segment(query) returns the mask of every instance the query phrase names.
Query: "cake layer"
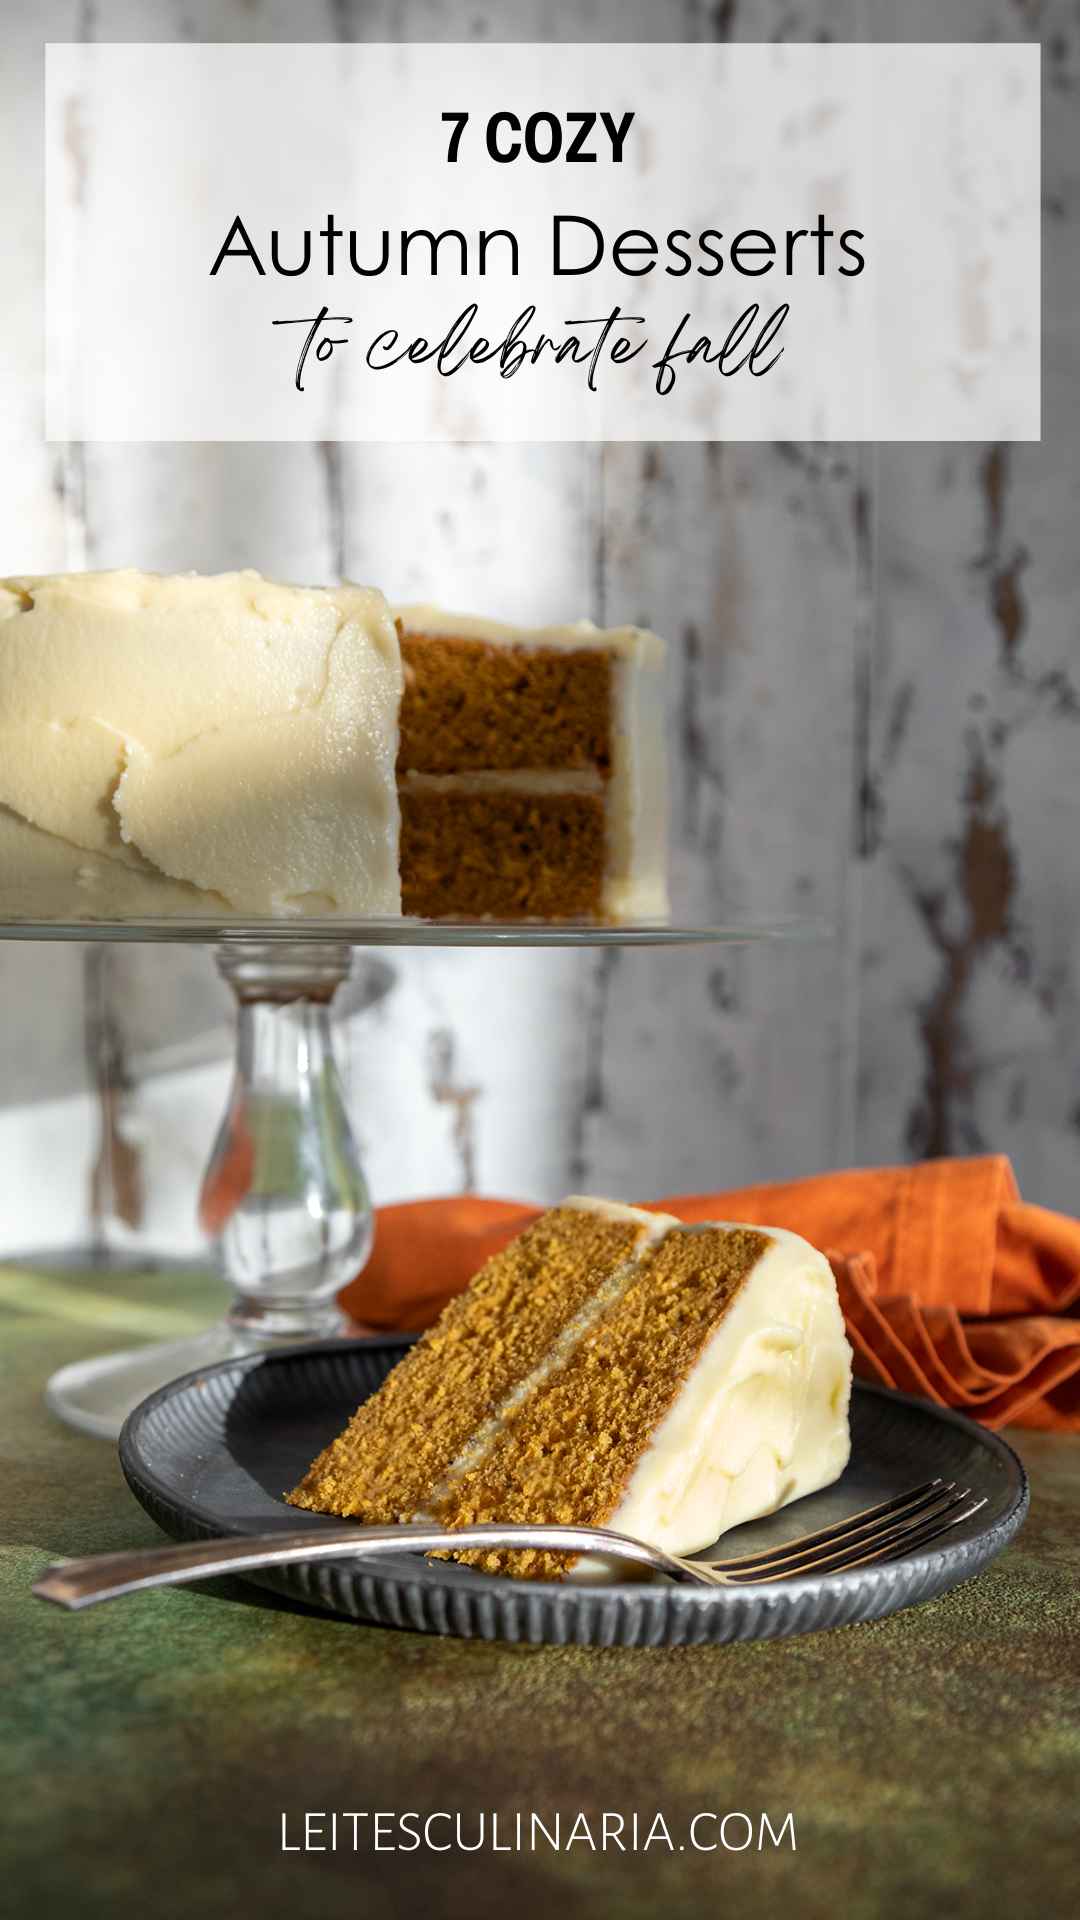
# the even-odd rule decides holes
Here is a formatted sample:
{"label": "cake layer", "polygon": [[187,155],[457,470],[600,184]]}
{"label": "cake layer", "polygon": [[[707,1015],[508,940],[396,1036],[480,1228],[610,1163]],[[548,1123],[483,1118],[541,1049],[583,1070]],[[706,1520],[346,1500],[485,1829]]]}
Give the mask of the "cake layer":
{"label": "cake layer", "polygon": [[[851,1360],[833,1276],[827,1260],[796,1235],[724,1223],[687,1227],[668,1217],[614,1209],[612,1203],[572,1201],[542,1219],[484,1270],[309,1472],[293,1502],[367,1520],[432,1516],[452,1527],[488,1521],[606,1524],[677,1553],[694,1552],[737,1524],[832,1482],[847,1463]],[[563,1577],[566,1555],[469,1550],[459,1557],[483,1568],[536,1578]]]}
{"label": "cake layer", "polygon": [[611,655],[599,649],[494,644],[486,640],[419,635],[405,629],[401,639],[405,679],[400,720],[399,771],[440,773],[548,768],[594,768],[607,775],[611,764],[614,688]]}
{"label": "cake layer", "polygon": [[604,914],[608,856],[604,798],[595,792],[498,785],[498,775],[479,786],[448,779],[429,786],[422,776],[408,776],[400,783],[402,903],[405,914],[435,917],[450,914],[469,919],[497,918],[503,920],[599,918]]}
{"label": "cake layer", "polygon": [[656,1216],[612,1205],[568,1202],[540,1219],[491,1260],[391,1374],[376,1396],[359,1408],[348,1428],[320,1455],[288,1500],[295,1506],[382,1522],[408,1519],[429,1500],[459,1454],[550,1353],[592,1299],[622,1269],[636,1247],[657,1231]]}
{"label": "cake layer", "polygon": [[[12,579],[0,584],[0,804],[41,833],[103,861],[131,868],[125,911],[168,911],[153,881],[183,882],[194,890],[192,909],[257,915],[308,911],[395,915],[400,909],[395,761],[402,673],[396,632],[383,596],[366,588],[305,589],[268,582],[255,573],[166,576],[127,571]],[[69,911],[94,911],[78,894]]]}

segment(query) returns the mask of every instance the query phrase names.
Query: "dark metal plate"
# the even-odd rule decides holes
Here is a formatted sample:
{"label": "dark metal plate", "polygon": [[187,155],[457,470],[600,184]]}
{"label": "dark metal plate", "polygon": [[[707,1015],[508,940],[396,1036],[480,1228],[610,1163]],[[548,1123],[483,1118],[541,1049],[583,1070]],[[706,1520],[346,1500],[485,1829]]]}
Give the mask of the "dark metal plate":
{"label": "dark metal plate", "polygon": [[[742,1590],[680,1587],[668,1583],[583,1586],[517,1581],[407,1554],[364,1565],[355,1558],[265,1571],[250,1578],[283,1594],[362,1620],[439,1633],[519,1642],[605,1646],[670,1646],[786,1636],[876,1618],[938,1595],[978,1573],[1006,1545],[1022,1523],[1028,1504],[1026,1476],[1014,1453],[1001,1439],[957,1414],[872,1386],[856,1384],[852,1404],[852,1462],[837,1485],[724,1536],[723,1552],[731,1555],[797,1537],[935,1476],[961,1480],[987,1499],[985,1508],[939,1543],[884,1565]],[[331,1343],[228,1361],[170,1383],[130,1414],[119,1441],[122,1468],[137,1499],[168,1534],[184,1539],[295,1528],[300,1517],[281,1500],[320,1449],[342,1428],[360,1401],[376,1389],[410,1342],[402,1338]],[[319,1525],[319,1515],[303,1515],[304,1525]]]}

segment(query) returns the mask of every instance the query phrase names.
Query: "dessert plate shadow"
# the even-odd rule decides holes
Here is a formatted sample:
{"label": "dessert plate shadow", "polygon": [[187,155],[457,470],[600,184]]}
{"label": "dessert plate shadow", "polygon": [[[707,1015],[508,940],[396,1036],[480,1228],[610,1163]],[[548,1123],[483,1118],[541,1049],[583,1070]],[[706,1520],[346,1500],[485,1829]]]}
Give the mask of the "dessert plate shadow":
{"label": "dessert plate shadow", "polygon": [[[429,1632],[537,1644],[614,1646],[674,1646],[781,1637],[878,1618],[940,1594],[980,1572],[1018,1531],[1028,1507],[1028,1488],[1022,1465],[1004,1441],[956,1413],[858,1382],[852,1400],[852,1461],[837,1485],[724,1535],[722,1552],[733,1555],[793,1539],[937,1476],[960,1480],[987,1504],[943,1541],[886,1564],[742,1590],[639,1583],[555,1584],[520,1581],[406,1553],[365,1565],[354,1557],[267,1570],[246,1576],[261,1586],[354,1619]],[[297,1514],[282,1501],[315,1455],[344,1425],[362,1399],[374,1392],[410,1342],[402,1337],[329,1343],[226,1361],[168,1384],[130,1414],[120,1438],[120,1463],[135,1496],[165,1532],[180,1540],[296,1528]]]}

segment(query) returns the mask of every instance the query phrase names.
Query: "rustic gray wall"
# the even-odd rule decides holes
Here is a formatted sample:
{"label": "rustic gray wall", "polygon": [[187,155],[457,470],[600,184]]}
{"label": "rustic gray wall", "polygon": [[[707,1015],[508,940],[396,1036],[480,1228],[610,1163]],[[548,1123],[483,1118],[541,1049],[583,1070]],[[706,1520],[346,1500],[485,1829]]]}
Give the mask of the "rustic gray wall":
{"label": "rustic gray wall", "polygon": [[[676,855],[682,887],[699,912],[820,913],[838,929],[827,948],[558,953],[395,952],[392,994],[342,1026],[355,1115],[380,1198],[467,1187],[548,1198],[571,1185],[641,1196],[870,1161],[999,1147],[1013,1156],[1028,1196],[1075,1211],[1080,1150],[1080,349],[1080,6],[1073,0],[482,0],[40,0],[36,10],[3,6],[0,148],[8,216],[0,405],[23,441],[0,475],[0,571],[115,565],[211,569],[249,563],[290,578],[370,578],[396,598],[429,597],[516,617],[645,621],[670,639]],[[38,152],[42,40],[107,38],[1041,39],[1045,82],[1045,434],[1040,447],[134,447],[46,448],[40,439],[40,183],[26,157]],[[191,1247],[198,1168],[226,1089],[227,1005],[207,957],[183,950],[0,948],[0,1245],[105,1239],[139,1249]]]}

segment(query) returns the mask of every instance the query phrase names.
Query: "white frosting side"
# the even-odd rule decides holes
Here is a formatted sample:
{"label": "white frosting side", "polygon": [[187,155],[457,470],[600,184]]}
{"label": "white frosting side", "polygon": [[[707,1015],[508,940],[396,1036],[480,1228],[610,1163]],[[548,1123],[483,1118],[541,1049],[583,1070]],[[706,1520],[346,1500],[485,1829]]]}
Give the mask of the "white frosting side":
{"label": "white frosting side", "polygon": [[793,1232],[768,1229],[770,1243],[710,1339],[636,1467],[609,1525],[674,1553],[688,1554],[709,1545],[731,1527],[773,1510],[835,1481],[849,1457],[848,1410],[852,1364],[834,1278],[826,1258]]}
{"label": "white frosting side", "polygon": [[[112,864],[133,870],[124,893],[90,884],[56,913],[169,912],[160,882],[185,885],[242,914],[285,914],[307,910],[387,915],[400,913],[395,765],[402,672],[395,628],[382,595],[365,588],[309,589],[276,584],[251,571],[213,576],[161,576],[126,570],[0,582],[0,804],[43,834],[94,857],[90,871],[108,883]],[[32,842],[22,840],[19,912],[33,912]],[[58,883],[57,862],[42,877],[50,897]],[[5,904],[6,875],[0,867],[0,908]]]}
{"label": "white frosting side", "polygon": [[600,629],[587,620],[568,625],[527,628],[444,611],[431,605],[412,605],[394,609],[405,633],[480,641],[493,646],[603,650],[615,656],[615,699],[611,775],[608,785],[608,862],[603,901],[604,912],[617,921],[664,919],[670,913],[666,874],[667,835],[667,798],[665,733],[664,644],[655,634],[639,628]]}
{"label": "white frosting side", "polygon": [[609,798],[609,860],[604,899],[605,910],[613,919],[625,922],[667,918],[670,910],[667,883],[667,788],[663,643],[654,635],[641,632],[638,652],[620,661],[616,673],[616,719]]}
{"label": "white frosting side", "polygon": [[227,904],[221,898],[167,878],[144,865],[91,852],[33,826],[6,808],[0,805],[0,918],[49,921],[159,918],[225,915]]}

